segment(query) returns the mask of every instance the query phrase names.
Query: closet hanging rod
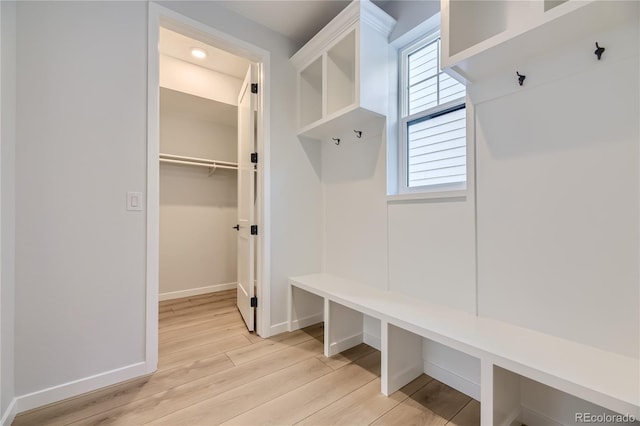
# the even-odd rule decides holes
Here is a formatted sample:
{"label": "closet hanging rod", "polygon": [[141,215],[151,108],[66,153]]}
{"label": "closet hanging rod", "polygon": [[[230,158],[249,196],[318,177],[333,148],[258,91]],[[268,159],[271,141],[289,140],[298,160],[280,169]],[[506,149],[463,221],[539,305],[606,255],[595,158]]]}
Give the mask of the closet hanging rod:
{"label": "closet hanging rod", "polygon": [[220,165],[237,166],[237,163],[233,162],[213,160],[209,159],[200,158],[175,155],[167,154],[160,153],[159,155],[160,159],[177,160],[192,162],[194,163],[211,164],[215,163],[216,165]]}
{"label": "closet hanging rod", "polygon": [[190,165],[211,168],[232,169],[237,171],[238,167],[233,165],[219,164],[217,162],[211,163],[202,163],[189,161],[169,159],[167,158],[160,158],[160,162],[170,163],[175,164]]}

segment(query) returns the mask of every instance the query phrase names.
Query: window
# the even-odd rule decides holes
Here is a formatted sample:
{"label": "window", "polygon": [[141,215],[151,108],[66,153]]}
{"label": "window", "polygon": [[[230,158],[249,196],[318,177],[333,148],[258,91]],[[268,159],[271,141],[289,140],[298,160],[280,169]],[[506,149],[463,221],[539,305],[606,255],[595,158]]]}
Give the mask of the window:
{"label": "window", "polygon": [[449,191],[465,189],[467,177],[466,118],[465,99],[466,87],[445,73],[440,68],[440,34],[434,34],[409,46],[401,51],[401,71],[400,170],[400,193]]}

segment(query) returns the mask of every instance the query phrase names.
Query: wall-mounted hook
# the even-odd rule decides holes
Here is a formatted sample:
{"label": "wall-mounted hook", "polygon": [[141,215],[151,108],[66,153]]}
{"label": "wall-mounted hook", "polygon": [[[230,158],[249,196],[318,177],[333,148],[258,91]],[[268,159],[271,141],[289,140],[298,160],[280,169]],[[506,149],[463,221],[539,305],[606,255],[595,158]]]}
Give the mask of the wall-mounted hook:
{"label": "wall-mounted hook", "polygon": [[217,165],[213,165],[213,166],[209,168],[208,177],[211,177],[213,175],[217,168]]}
{"label": "wall-mounted hook", "polygon": [[359,131],[354,129],[354,132],[356,136],[358,139],[362,138],[362,131]]}
{"label": "wall-mounted hook", "polygon": [[601,60],[601,57],[605,50],[605,48],[598,45],[598,42],[596,42],[596,49],[594,52],[594,53],[597,57],[598,60]]}
{"label": "wall-mounted hook", "polygon": [[518,82],[520,86],[523,86],[523,84],[526,78],[526,75],[521,75],[517,70],[516,73],[518,77]]}
{"label": "wall-mounted hook", "polygon": [[340,140],[341,142],[340,138],[332,138],[333,141],[335,141],[335,145],[340,145]]}

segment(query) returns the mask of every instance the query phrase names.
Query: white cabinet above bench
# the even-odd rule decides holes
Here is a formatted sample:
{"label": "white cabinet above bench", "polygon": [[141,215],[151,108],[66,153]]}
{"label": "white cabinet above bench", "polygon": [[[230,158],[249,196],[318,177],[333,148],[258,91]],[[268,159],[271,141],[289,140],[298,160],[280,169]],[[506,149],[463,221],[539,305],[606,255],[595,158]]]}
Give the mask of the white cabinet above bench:
{"label": "white cabinet above bench", "polygon": [[388,84],[388,37],[396,21],[368,0],[355,0],[348,6],[290,59],[298,73],[298,135],[315,139],[348,138],[356,137],[356,131],[361,131],[363,137],[381,132],[387,112]]}
{"label": "white cabinet above bench", "polygon": [[[547,51],[556,47],[617,26],[626,21],[637,19],[638,1],[594,0],[441,0],[442,66],[459,79],[473,83],[507,70],[513,72],[515,82],[515,71],[527,72],[517,67],[523,61],[543,54]],[[594,39],[591,45],[585,46],[585,54],[596,50]]]}

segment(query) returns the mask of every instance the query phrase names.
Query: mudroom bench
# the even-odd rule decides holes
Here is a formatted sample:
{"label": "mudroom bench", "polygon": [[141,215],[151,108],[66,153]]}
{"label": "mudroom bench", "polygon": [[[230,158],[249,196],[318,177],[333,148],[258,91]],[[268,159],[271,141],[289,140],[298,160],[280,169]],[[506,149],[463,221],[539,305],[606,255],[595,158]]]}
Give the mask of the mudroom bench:
{"label": "mudroom bench", "polygon": [[[379,320],[381,343],[381,393],[390,395],[424,372],[423,340],[428,339],[478,359],[480,367],[481,420],[483,425],[508,425],[522,414],[520,392],[522,379],[529,379],[619,413],[640,418],[640,361],[593,347],[498,321],[435,305],[397,293],[382,290],[328,274],[314,274],[289,278],[288,322],[290,331],[309,325],[309,318],[325,322],[324,353],[329,357],[364,342],[364,317],[368,316]],[[308,309],[308,298],[316,299],[316,306],[323,303],[323,313],[302,318],[300,312]]]}

